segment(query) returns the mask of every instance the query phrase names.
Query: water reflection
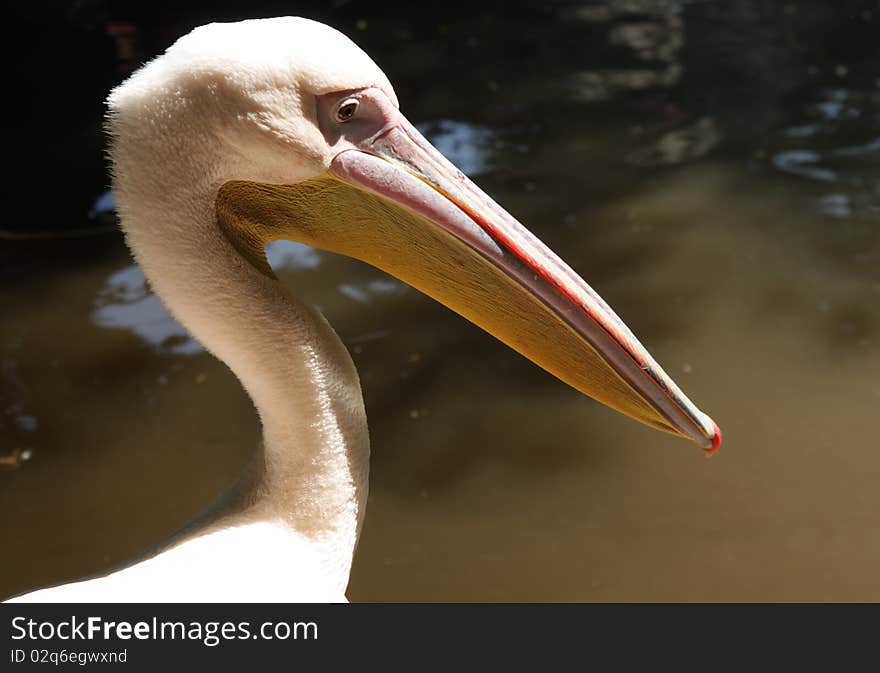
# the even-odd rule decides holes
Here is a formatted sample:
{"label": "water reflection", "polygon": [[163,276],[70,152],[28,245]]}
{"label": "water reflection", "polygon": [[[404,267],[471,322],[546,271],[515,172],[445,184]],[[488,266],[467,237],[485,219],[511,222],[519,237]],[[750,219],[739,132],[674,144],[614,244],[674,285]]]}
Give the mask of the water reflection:
{"label": "water reflection", "polygon": [[[316,10],[360,41],[387,71],[412,117],[431,141],[556,249],[605,296],[690,394],[721,421],[729,446],[712,462],[588,402],[441,307],[372,268],[286,241],[268,245],[269,262],[292,292],[322,309],[353,354],[364,387],[373,448],[370,504],[349,593],[354,600],[646,600],[877,599],[880,595],[876,438],[871,433],[880,397],[880,94],[876,12],[866,19],[859,1],[789,3],[610,0],[508,7],[503,13],[473,8],[441,25],[429,9],[374,15],[357,2]],[[0,544],[18,553],[5,555],[0,594],[88,572],[138,551],[180,524],[234,477],[260,437],[256,416],[233,376],[168,317],[119,242],[73,241],[69,246],[0,247],[0,315],[13,316],[0,341],[0,465],[17,464],[34,452],[25,469],[3,471],[0,508],[9,515]],[[159,50],[182,26],[157,19],[111,34],[123,68],[138,54]],[[95,102],[89,143],[100,158],[99,107]],[[106,194],[80,211],[106,217],[112,206]],[[82,194],[102,193],[97,178]]]}
{"label": "water reflection", "polygon": [[564,16],[604,27],[605,39],[610,47],[620,49],[623,53],[614,60],[616,64],[632,56],[638,64],[627,68],[616,67],[582,70],[573,74],[570,81],[576,99],[586,103],[606,100],[625,91],[635,91],[653,88],[670,88],[680,80],[682,72],[679,53],[684,43],[684,27],[680,4],[661,0],[623,0],[623,1],[581,5],[562,9],[560,13]]}
{"label": "water reflection", "polygon": [[495,132],[490,128],[459,121],[442,119],[434,121],[417,124],[418,130],[443,154],[463,172],[470,177],[475,177],[488,171],[492,166],[490,160],[492,143],[496,136]]}
{"label": "water reflection", "polygon": [[831,182],[836,181],[837,177],[832,170],[816,166],[822,159],[821,155],[814,151],[802,150],[791,150],[776,154],[773,158],[773,164],[780,170],[797,176],[810,178],[818,181]]}
{"label": "water reflection", "polygon": [[115,200],[112,191],[108,189],[101,193],[96,199],[89,213],[89,218],[93,220],[102,217],[115,215]]}
{"label": "water reflection", "polygon": [[631,152],[627,156],[627,160],[635,165],[648,166],[652,167],[678,164],[699,159],[710,153],[723,139],[722,134],[715,121],[711,118],[701,118],[694,123],[663,134],[657,141]]}
{"label": "water reflection", "polygon": [[139,267],[132,265],[112,274],[107,280],[105,287],[96,299],[93,315],[94,322],[101,327],[128,329],[161,351],[176,354],[191,355],[203,352],[203,347],[175,320],[169,315],[160,301],[149,289],[145,278]]}
{"label": "water reflection", "polygon": [[849,196],[840,192],[835,194],[830,194],[820,197],[819,202],[819,208],[821,213],[830,217],[839,218],[849,217],[852,213]]}
{"label": "water reflection", "polygon": [[308,270],[317,269],[321,263],[321,252],[314,248],[292,241],[278,240],[269,243],[266,247],[267,260],[273,269],[301,270]]}
{"label": "water reflection", "polygon": [[352,283],[342,283],[337,286],[338,291],[346,297],[356,302],[366,304],[370,303],[371,299],[371,295],[403,294],[408,290],[406,285],[389,277],[369,280],[363,285],[359,286]]}
{"label": "water reflection", "polygon": [[[820,90],[820,100],[806,102],[801,113],[809,121],[786,126],[782,130],[783,143],[788,146],[776,152],[772,158],[773,165],[779,170],[788,174],[821,182],[841,182],[849,189],[876,195],[876,177],[871,172],[874,167],[863,160],[880,153],[880,139],[877,135],[877,122],[880,118],[880,96],[867,92],[856,92],[841,88]],[[842,205],[850,196],[837,193],[823,196],[820,200],[820,210],[836,218],[851,214],[851,207]]]}

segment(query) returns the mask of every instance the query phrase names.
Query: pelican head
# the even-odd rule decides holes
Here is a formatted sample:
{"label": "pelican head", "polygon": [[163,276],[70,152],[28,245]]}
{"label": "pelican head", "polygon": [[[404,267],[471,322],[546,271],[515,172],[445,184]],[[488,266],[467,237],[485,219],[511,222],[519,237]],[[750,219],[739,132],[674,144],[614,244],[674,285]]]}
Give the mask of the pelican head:
{"label": "pelican head", "polygon": [[[402,116],[394,90],[385,75],[361,49],[335,29],[304,19],[282,18],[203,26],[177,41],[165,54],[143,68],[110,96],[115,186],[124,224],[127,204],[155,201],[191,207],[182,198],[202,199],[212,214],[207,226],[218,227],[237,256],[227,263],[246,263],[262,276],[273,277],[263,250],[270,240],[287,239],[360,259],[387,272],[446,305],[577,390],[649,426],[693,440],[709,452],[718,448],[721,436],[717,425],[688,399],[605,302],[571,268],[449,162]],[[151,228],[129,226],[126,235],[143,264],[151,262],[139,252]],[[171,233],[183,246],[200,240],[192,231],[181,229]]]}

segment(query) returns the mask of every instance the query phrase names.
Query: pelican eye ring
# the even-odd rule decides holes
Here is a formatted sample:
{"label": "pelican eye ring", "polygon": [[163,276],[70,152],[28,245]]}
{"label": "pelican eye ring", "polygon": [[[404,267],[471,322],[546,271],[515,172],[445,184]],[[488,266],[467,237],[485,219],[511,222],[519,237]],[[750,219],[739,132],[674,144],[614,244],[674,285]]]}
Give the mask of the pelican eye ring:
{"label": "pelican eye ring", "polygon": [[336,114],[336,118],[339,123],[344,123],[350,121],[356,113],[359,105],[359,100],[350,97],[342,102],[337,109]]}

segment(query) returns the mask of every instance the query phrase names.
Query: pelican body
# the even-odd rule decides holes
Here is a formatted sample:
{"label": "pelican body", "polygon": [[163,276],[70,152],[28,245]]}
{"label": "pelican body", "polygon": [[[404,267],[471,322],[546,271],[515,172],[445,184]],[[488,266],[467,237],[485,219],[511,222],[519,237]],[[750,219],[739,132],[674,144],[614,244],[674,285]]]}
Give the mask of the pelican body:
{"label": "pelican body", "polygon": [[349,354],[327,321],[278,282],[264,256],[267,242],[283,238],[364,260],[445,304],[576,389],[645,424],[690,439],[710,452],[718,448],[721,431],[676,386],[618,317],[579,275],[444,158],[401,114],[393,88],[378,66],[346,36],[327,26],[297,17],[205,25],[185,36],[111,92],[107,122],[117,209],[129,248],[165,306],[208,350],[228,365],[251,396],[264,428],[261,452],[230,503],[123,568],[85,580],[19,596],[29,601],[344,601],[353,554],[364,515],[368,482],[369,442],[361,388]]}

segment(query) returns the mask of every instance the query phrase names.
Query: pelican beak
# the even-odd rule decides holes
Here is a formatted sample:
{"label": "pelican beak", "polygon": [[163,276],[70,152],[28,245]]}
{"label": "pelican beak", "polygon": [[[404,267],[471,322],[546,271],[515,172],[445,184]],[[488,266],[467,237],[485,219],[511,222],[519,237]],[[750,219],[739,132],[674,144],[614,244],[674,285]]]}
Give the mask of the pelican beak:
{"label": "pelican beak", "polygon": [[326,174],[305,182],[285,186],[245,183],[225,184],[218,196],[218,219],[238,249],[269,273],[261,247],[266,241],[282,237],[363,260],[395,276],[461,314],[566,383],[597,400],[652,427],[693,440],[711,454],[718,449],[722,437],[718,426],[689,400],[597,293],[553,252],[442,156],[399,112],[380,133],[336,154]]}
{"label": "pelican beak", "polygon": [[[715,452],[720,444],[721,432],[711,418],[699,411],[655,361],[618,316],[579,275],[436,150],[402,115],[393,126],[369,142],[363,150],[348,150],[337,155],[329,170],[337,178],[409,208],[472,249],[481,258],[476,262],[501,272],[522,291],[539,300],[564,326],[582,340],[583,356],[569,359],[566,370],[586,366],[603,371],[588,384],[572,373],[554,372],[584,392],[649,424],[694,440],[706,450]],[[524,354],[540,361],[540,344],[526,342],[512,344]],[[503,296],[484,309],[501,313],[502,320],[510,305]],[[596,380],[613,377],[620,379],[613,387]],[[547,349],[556,340],[551,333]]]}

